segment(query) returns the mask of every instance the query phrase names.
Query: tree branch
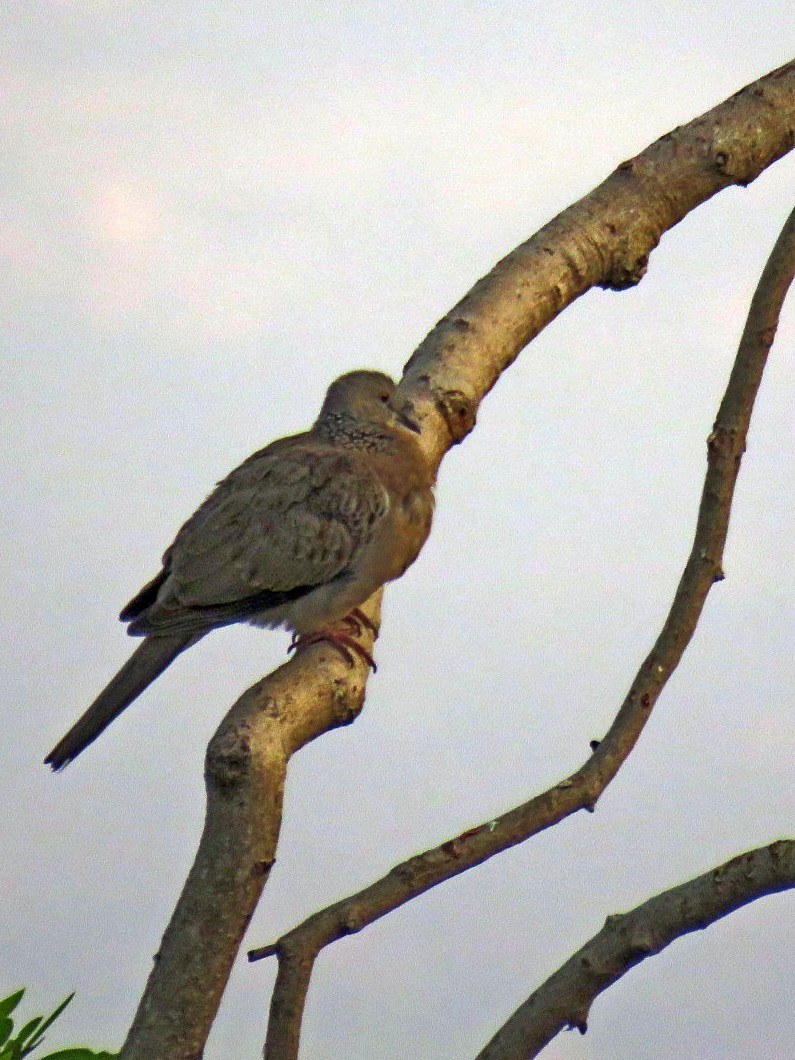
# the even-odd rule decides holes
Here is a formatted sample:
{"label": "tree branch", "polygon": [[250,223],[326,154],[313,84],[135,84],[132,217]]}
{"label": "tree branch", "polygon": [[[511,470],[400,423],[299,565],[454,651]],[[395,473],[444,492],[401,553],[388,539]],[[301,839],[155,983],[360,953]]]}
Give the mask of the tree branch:
{"label": "tree branch", "polygon": [[[205,775],[207,802],[205,825],[196,858],[164,937],[137,1013],[121,1053],[122,1060],[196,1060],[200,1058],[238,950],[275,859],[287,763],[294,752],[326,731],[354,721],[363,707],[367,667],[358,657],[352,670],[333,649],[321,644],[312,646],[246,691],[227,714],[208,747]],[[365,606],[366,615],[376,624],[380,619],[380,591]],[[360,638],[370,648],[369,631]]]}
{"label": "tree branch", "polygon": [[[477,404],[523,346],[572,300],[594,285],[620,288],[639,281],[648,255],[664,232],[697,205],[732,183],[746,184],[794,146],[795,70],[794,62],[756,82],[703,117],[657,142],[505,259],[435,328],[409,361],[402,388],[424,421],[423,441],[430,460],[438,463],[446,450],[472,429]],[[326,730],[353,720],[361,708],[366,677],[360,665],[350,672],[320,645],[287,664],[245,693],[224,719],[207,753],[207,820],[196,860],[173,916],[121,1056],[125,1060],[148,1060],[165,1055],[171,1060],[199,1060],[238,947],[272,865],[280,822],[284,771],[291,752]],[[553,819],[576,809],[565,783],[537,801],[537,818]],[[511,846],[518,810],[493,826]],[[447,846],[478,849],[488,825]]]}
{"label": "tree branch", "polygon": [[705,928],[739,908],[763,896],[795,887],[795,840],[781,840],[768,846],[744,853],[705,874],[654,897],[629,913],[608,917],[603,928],[524,1002],[478,1055],[475,1060],[531,1060],[563,1029],[575,1027],[585,1034],[587,1019],[593,1000],[639,962],[661,951],[682,935]]}
{"label": "tree branch", "polygon": [[620,290],[638,283],[646,272],[649,256],[665,232],[680,222],[689,212],[732,184],[745,186],[795,146],[795,60],[752,83],[705,114],[661,137],[634,158],[622,163],[601,185],[572,205],[500,261],[431,331],[409,360],[401,387],[433,430],[423,429],[423,441],[431,458],[439,462],[446,451],[473,428],[478,404],[528,343],[565,308],[592,287]]}
{"label": "tree branch", "polygon": [[294,1060],[297,1054],[304,999],[315,958],[328,943],[360,929],[427,890],[550,827],[581,808],[591,809],[634,747],[656,701],[694,633],[711,585],[723,577],[721,564],[735,486],[755,399],[784,300],[795,273],[795,211],[789,216],[767,262],[754,295],[731,375],[708,444],[708,464],[693,545],[666,621],[648,657],[644,661],[610,729],[589,760],[574,774],[530,801],[392,869],[390,873],[362,891],[318,912],[273,944],[249,952],[250,961],[277,954],[280,965],[271,1005],[265,1060]]}

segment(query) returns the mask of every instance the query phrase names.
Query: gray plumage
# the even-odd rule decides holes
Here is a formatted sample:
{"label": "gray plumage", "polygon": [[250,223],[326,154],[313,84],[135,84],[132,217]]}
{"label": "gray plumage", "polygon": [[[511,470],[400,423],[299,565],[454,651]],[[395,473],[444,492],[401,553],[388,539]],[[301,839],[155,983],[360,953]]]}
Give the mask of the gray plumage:
{"label": "gray plumage", "polygon": [[57,771],[73,759],[182,652],[215,627],[242,621],[272,628],[283,625],[308,642],[327,637],[334,642],[334,627],[386,582],[400,576],[416,558],[430,530],[433,508],[433,476],[418,444],[418,429],[398,403],[394,381],[381,373],[362,371],[343,375],[330,386],[318,418],[310,431],[279,440],[254,454],[222,481],[182,528],[163,557],[163,569],[120,612],[130,634],[147,638],[95,701],[44,760]]}

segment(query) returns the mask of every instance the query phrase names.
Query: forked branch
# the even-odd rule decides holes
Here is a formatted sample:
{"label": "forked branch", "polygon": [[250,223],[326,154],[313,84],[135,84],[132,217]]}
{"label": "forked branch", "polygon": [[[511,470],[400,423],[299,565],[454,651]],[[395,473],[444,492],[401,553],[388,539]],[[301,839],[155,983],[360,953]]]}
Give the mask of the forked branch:
{"label": "forked branch", "polygon": [[271,1004],[265,1060],[293,1060],[297,1055],[304,1001],[316,956],[328,943],[360,929],[427,890],[551,826],[580,809],[592,809],[633,748],[659,696],[694,633],[712,583],[723,578],[722,561],[734,491],[755,400],[770,347],[774,339],[783,302],[795,273],[795,211],[789,216],[767,262],[754,295],[727,388],[708,442],[708,463],[693,545],[667,618],[650,654],[644,661],[610,729],[587,762],[577,772],[530,801],[392,869],[390,873],[364,890],[317,913],[273,944],[249,952],[250,961],[277,954],[280,967]]}
{"label": "forked branch", "polygon": [[[660,236],[702,202],[729,185],[748,183],[795,144],[795,63],[790,63],[747,87],[705,115],[658,141],[503,260],[438,324],[410,359],[401,388],[423,422],[423,445],[434,464],[471,429],[479,401],[526,344],[569,303],[594,285],[619,289],[638,281]],[[267,877],[280,826],[283,777],[290,754],[321,733],[356,716],[364,693],[363,666],[349,673],[338,663],[324,661],[322,649],[312,649],[245,693],[224,720],[208,754],[206,824],[196,859],[170,924],[121,1057],[125,1060],[199,1060],[242,937]],[[523,807],[409,863],[411,867],[391,874],[383,890],[394,888],[396,899],[379,898],[369,905],[363,923],[397,905],[415,893],[491,855],[491,838],[505,848],[582,806],[592,805],[637,737],[645,717],[686,640],[688,617],[669,629],[670,643],[658,645],[653,666],[643,674],[603,745],[579,774]],[[704,593],[719,566],[701,563]],[[346,914],[349,931],[359,926],[358,904]],[[723,435],[717,435],[710,460],[720,463]]]}

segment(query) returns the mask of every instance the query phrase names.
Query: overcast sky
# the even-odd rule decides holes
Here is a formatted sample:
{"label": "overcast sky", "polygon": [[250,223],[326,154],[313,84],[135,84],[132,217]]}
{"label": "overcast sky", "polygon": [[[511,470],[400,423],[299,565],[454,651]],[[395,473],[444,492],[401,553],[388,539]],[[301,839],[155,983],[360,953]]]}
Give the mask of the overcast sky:
{"label": "overcast sky", "polygon": [[[9,0],[1,6],[0,331],[4,360],[2,673],[4,738],[0,750],[0,992],[27,984],[37,1012],[78,991],[49,1045],[120,1046],[199,837],[204,811],[203,750],[226,708],[248,684],[283,661],[288,635],[237,628],[216,632],[187,654],[73,766],[53,777],[40,760],[132,650],[115,615],[157,568],[163,548],[220,476],[271,439],[311,423],[329,379],[356,366],[396,373],[433,323],[501,256],[647,144],[792,57],[792,0],[488,2],[190,3],[173,0]],[[361,719],[304,749],[291,764],[279,859],[246,945],[264,944],[314,910],[372,881],[398,862],[526,799],[577,766],[607,727],[665,615],[691,541],[709,433],[758,273],[792,203],[793,159],[783,160],[750,187],[726,191],[665,236],[640,287],[623,294],[592,291],[543,332],[484,402],[476,431],[442,465],[435,530],[417,565],[387,592],[378,662]],[[322,955],[309,995],[302,1060],[458,1060],[473,1056],[528,992],[614,914],[749,848],[791,833],[795,805],[793,455],[795,309],[788,305],[761,392],[740,480],[724,567],[695,639],[633,755],[594,813],[578,817],[431,893]],[[555,1060],[791,1058],[795,937],[792,894],[766,899],[638,967],[594,1004],[588,1036],[563,1034],[543,1055]],[[206,1060],[258,1057],[274,965],[237,963]]]}

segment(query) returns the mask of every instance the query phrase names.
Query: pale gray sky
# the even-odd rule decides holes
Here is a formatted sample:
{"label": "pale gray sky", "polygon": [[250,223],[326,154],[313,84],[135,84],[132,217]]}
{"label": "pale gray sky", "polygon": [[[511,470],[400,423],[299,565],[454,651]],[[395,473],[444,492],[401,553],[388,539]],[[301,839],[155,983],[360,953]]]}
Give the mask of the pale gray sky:
{"label": "pale gray sky", "polygon": [[[4,564],[0,862],[0,992],[25,983],[41,1008],[79,992],[51,1043],[118,1047],[193,854],[203,819],[202,761],[207,740],[235,695],[284,658],[287,636],[238,628],[218,632],[185,656],[63,776],[49,776],[40,759],[131,651],[116,613],[157,567],[162,548],[218,478],[266,441],[311,422],[329,378],[355,366],[398,372],[421,336],[498,258],[646,144],[791,57],[795,34],[788,0],[659,3],[621,2],[187,3],[180,0],[10,0],[0,9],[2,110],[0,339],[5,357]],[[525,799],[576,766],[608,725],[667,608],[689,547],[711,424],[757,275],[793,200],[791,158],[749,187],[723,193],[665,237],[640,288],[620,295],[592,291],[529,347],[484,404],[476,432],[444,461],[435,530],[418,564],[387,593],[378,663],[361,719],[304,750],[291,765],[280,857],[247,944],[263,944],[313,910],[375,879],[395,863]],[[725,565],[696,638],[635,753],[597,809],[442,887],[326,953],[318,964],[307,1011],[303,1060],[458,1060],[473,1055],[529,991],[614,913],[750,847],[790,833],[795,806],[792,672],[795,310],[788,305],[760,399],[742,472]],[[791,1057],[794,898],[769,898],[638,968],[594,1004],[589,1035],[565,1034],[546,1050],[551,1060]],[[206,1060],[258,1057],[273,966],[238,962]]]}

